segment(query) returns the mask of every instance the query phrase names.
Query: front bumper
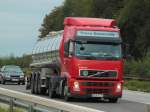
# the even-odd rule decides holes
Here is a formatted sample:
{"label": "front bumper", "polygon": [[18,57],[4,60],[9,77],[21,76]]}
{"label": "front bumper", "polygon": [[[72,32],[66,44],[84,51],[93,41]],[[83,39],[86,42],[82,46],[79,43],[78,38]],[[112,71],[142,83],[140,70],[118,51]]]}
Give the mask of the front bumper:
{"label": "front bumper", "polygon": [[10,82],[25,82],[25,79],[23,78],[5,78],[5,81]]}
{"label": "front bumper", "polygon": [[[73,80],[69,83],[73,85],[70,86],[70,97],[81,98],[121,98],[122,96],[122,87],[123,81],[104,81],[100,80],[102,81],[83,80]],[[80,87],[78,91],[75,91],[73,84],[73,82],[74,82],[77,81],[79,83],[79,87]],[[116,88],[117,88],[118,83],[121,84],[120,91],[118,92]]]}
{"label": "front bumper", "polygon": [[[85,95],[77,94],[70,94],[70,97],[79,98],[86,98],[84,99],[91,98],[107,98],[105,99],[110,98],[121,98],[123,96],[121,95],[110,95],[106,94],[108,95],[104,94],[103,96],[97,97],[92,96],[92,94],[83,94]],[[97,93],[97,95],[98,95],[98,94]]]}

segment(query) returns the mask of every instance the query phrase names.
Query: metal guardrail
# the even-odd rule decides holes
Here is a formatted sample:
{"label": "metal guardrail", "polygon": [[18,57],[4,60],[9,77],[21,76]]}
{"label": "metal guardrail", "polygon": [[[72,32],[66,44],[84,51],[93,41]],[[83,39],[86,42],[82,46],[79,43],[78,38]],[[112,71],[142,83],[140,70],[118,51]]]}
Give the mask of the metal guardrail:
{"label": "metal guardrail", "polygon": [[0,102],[9,103],[10,108],[10,112],[13,112],[14,106],[20,107],[25,109],[29,112],[105,112],[103,111],[97,110],[86,107],[82,107],[82,106],[75,105],[68,103],[60,101],[58,101],[54,100],[41,97],[27,94],[19,92],[6,89],[2,88],[0,88]]}

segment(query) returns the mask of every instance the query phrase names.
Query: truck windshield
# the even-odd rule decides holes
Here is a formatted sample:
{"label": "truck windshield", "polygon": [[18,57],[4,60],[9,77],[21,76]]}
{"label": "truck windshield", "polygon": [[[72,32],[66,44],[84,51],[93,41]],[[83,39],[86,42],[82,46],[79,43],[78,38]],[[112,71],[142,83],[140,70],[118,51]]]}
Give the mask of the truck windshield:
{"label": "truck windshield", "polygon": [[120,59],[122,55],[121,54],[121,44],[105,43],[82,43],[76,42],[75,45],[75,56],[76,56],[82,59],[98,59],[113,60]]}

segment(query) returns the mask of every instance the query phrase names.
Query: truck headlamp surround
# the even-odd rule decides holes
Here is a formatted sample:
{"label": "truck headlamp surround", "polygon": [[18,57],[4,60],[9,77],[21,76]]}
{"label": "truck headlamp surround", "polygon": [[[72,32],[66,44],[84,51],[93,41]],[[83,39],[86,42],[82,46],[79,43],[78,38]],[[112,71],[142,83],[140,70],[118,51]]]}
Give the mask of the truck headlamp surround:
{"label": "truck headlamp surround", "polygon": [[117,83],[116,90],[116,92],[121,92],[122,88],[122,87],[121,83]]}
{"label": "truck headlamp surround", "polygon": [[79,83],[80,82],[76,81],[74,83],[73,89],[74,87],[74,91],[80,91],[80,88]]}

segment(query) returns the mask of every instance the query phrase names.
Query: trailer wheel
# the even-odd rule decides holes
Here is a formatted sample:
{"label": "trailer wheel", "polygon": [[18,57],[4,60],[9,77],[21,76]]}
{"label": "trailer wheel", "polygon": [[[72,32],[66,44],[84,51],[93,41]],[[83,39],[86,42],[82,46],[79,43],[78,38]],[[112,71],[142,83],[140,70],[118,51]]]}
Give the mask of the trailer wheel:
{"label": "trailer wheel", "polygon": [[34,74],[32,74],[31,79],[31,93],[34,94]]}
{"label": "trailer wheel", "polygon": [[70,92],[69,94],[69,89],[67,85],[67,81],[64,86],[64,91],[63,89],[64,95],[65,102],[66,101],[71,101],[71,97],[69,96]]}
{"label": "trailer wheel", "polygon": [[38,73],[37,78],[38,81],[37,86],[37,90],[38,94],[41,94],[42,93],[41,88],[41,82],[40,73]]}
{"label": "trailer wheel", "polygon": [[46,94],[47,90],[46,88],[41,88],[41,94]]}
{"label": "trailer wheel", "polygon": [[119,98],[109,98],[109,102],[112,103],[117,103],[118,99]]}
{"label": "trailer wheel", "polygon": [[50,79],[48,92],[49,94],[50,99],[51,98],[55,98],[56,96],[56,92],[53,90],[51,81]]}
{"label": "trailer wheel", "polygon": [[35,80],[34,89],[35,94],[38,94],[38,74],[36,72],[35,76]]}

